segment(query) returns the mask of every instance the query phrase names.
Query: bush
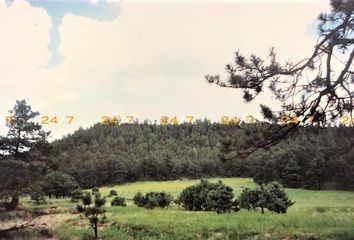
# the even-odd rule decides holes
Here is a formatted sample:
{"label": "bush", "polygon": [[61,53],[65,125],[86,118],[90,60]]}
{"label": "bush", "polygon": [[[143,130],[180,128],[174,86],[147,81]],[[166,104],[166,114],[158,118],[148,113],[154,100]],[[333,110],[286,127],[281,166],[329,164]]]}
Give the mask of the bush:
{"label": "bush", "polygon": [[31,201],[34,201],[37,205],[41,204],[45,204],[46,202],[45,198],[45,194],[43,190],[43,183],[41,182],[37,182],[35,185],[34,183],[32,187],[31,185],[30,195]]}
{"label": "bush", "polygon": [[54,171],[49,173],[44,177],[43,185],[43,189],[44,193],[48,195],[50,199],[53,195],[57,198],[64,197],[69,197],[71,192],[79,188],[79,185],[78,185],[73,177],[67,174],[58,171]]}
{"label": "bush", "polygon": [[139,192],[135,194],[133,198],[133,200],[134,204],[138,206],[139,207],[143,207],[146,203],[145,198],[141,192]]}
{"label": "bush", "polygon": [[112,189],[111,191],[110,189],[109,197],[113,196],[117,196],[118,195],[116,190]]}
{"label": "bush", "polygon": [[159,202],[157,193],[153,192],[152,192],[145,194],[146,204],[143,206],[148,209],[153,209],[159,207]]}
{"label": "bush", "polygon": [[288,208],[294,204],[289,198],[285,192],[282,185],[276,182],[273,182],[265,186],[262,186],[266,189],[262,193],[266,196],[262,196],[262,199],[265,199],[266,201],[265,207],[270,211],[272,211],[278,213],[286,213]]}
{"label": "bush", "polygon": [[225,185],[220,181],[216,183],[212,183],[202,179],[198,185],[188,187],[182,191],[179,197],[178,201],[186,210],[197,211],[215,211],[219,213],[228,212],[233,209],[237,211],[237,206],[234,206],[233,196],[233,189]]}
{"label": "bush", "polygon": [[44,194],[37,192],[35,193],[31,193],[31,196],[30,194],[31,201],[34,201],[36,205],[44,204],[46,203],[45,196]]}
{"label": "bush", "polygon": [[258,187],[254,189],[250,189],[248,188],[244,189],[239,197],[239,206],[247,210],[260,208],[263,214],[265,209],[278,213],[286,213],[288,208],[294,204],[288,197],[283,188],[278,182],[273,182],[266,185],[263,184]]}
{"label": "bush", "polygon": [[125,202],[125,198],[123,197],[116,196],[111,202],[111,206],[121,206],[125,207],[127,206]]}
{"label": "bush", "polygon": [[139,207],[144,207],[150,209],[157,208],[155,207],[165,208],[169,206],[173,200],[173,196],[169,194],[164,192],[150,192],[145,194],[145,197],[141,192],[137,192],[139,193],[136,193],[133,199],[134,203],[135,204]]}
{"label": "bush", "polygon": [[260,197],[260,193],[261,193],[259,189],[253,189],[245,188],[241,193],[238,200],[239,200],[239,204],[240,208],[249,210],[253,209],[253,210],[259,207]]}

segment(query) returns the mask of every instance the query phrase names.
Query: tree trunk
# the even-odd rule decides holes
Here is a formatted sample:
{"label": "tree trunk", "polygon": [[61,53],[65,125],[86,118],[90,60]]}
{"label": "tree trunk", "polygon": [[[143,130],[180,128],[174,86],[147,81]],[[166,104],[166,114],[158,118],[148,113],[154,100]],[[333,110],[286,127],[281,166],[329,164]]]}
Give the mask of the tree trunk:
{"label": "tree trunk", "polygon": [[262,206],[261,211],[263,215],[264,213],[264,208]]}
{"label": "tree trunk", "polygon": [[97,230],[98,226],[97,228],[97,222],[95,222],[94,225],[95,240],[96,239],[98,239],[98,228]]}
{"label": "tree trunk", "polygon": [[11,201],[6,203],[6,207],[5,205],[7,211],[11,211],[15,210],[19,203],[19,197],[17,196],[12,196],[11,199]]}
{"label": "tree trunk", "polygon": [[15,205],[16,208],[19,203],[19,197],[17,196],[13,196],[12,199],[11,203]]}

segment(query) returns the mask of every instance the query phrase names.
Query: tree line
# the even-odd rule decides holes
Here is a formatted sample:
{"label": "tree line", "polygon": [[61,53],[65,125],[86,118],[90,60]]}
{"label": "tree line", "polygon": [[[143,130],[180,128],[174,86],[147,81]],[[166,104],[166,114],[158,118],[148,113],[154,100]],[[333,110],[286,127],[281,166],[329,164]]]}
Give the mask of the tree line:
{"label": "tree line", "polygon": [[49,133],[42,130],[40,125],[32,121],[39,113],[33,111],[25,101],[17,101],[15,107],[9,112],[16,116],[12,122],[7,124],[9,130],[6,136],[0,136],[0,195],[10,209],[16,207],[21,196],[30,194],[38,202],[43,195],[58,197],[67,197],[75,189],[147,180],[173,180],[185,178],[226,177],[252,177],[259,184],[277,181],[287,187],[317,189],[327,188],[346,189],[354,189],[354,149],[350,150],[353,144],[354,136],[352,127],[340,126],[325,127],[315,126],[305,127],[277,145],[260,149],[251,155],[228,157],[231,151],[238,152],[254,144],[253,140],[262,137],[263,129],[271,123],[259,122],[250,124],[228,125],[213,123],[206,119],[192,124],[170,125],[143,124],[103,125],[98,123],[87,129],[81,128],[74,133],[48,144],[47,138]]}
{"label": "tree line", "polygon": [[253,177],[257,183],[266,183],[274,181],[278,181],[286,187],[316,189],[328,188],[345,189],[352,189],[354,185],[354,150],[345,151],[353,142],[353,131],[351,127],[340,126],[328,127],[310,126],[275,146],[265,149],[261,149],[249,156],[244,157],[240,156],[231,159],[225,160],[225,146],[231,144],[241,149],[253,144],[252,140],[264,127],[265,123],[243,124],[238,126],[213,123],[206,119],[192,124],[171,125],[141,124],[106,125],[97,124],[87,129],[81,129],[53,143],[55,153],[51,158],[52,169],[66,173],[74,177],[81,187],[86,188],[128,182],[147,180],[172,180],[184,178],[223,177]]}

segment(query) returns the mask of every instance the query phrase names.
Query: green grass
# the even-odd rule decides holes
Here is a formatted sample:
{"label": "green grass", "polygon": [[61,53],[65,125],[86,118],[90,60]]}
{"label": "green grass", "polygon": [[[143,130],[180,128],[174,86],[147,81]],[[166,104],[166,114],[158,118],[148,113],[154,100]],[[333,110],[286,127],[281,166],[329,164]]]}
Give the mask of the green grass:
{"label": "green grass", "polygon": [[[338,191],[313,191],[298,189],[286,189],[287,193],[296,204],[289,209],[288,214],[278,214],[267,212],[263,215],[258,211],[242,211],[226,214],[219,214],[208,212],[189,212],[172,205],[169,209],[159,209],[149,210],[137,207],[129,200],[128,207],[109,207],[111,198],[107,198],[107,211],[108,223],[100,230],[101,238],[106,239],[167,239],[272,239],[341,239],[354,240],[354,192]],[[199,182],[195,180],[184,180],[186,181],[140,182],[111,187],[106,187],[99,189],[103,195],[108,195],[111,189],[115,189],[120,196],[131,199],[136,192],[165,191],[177,196],[184,188]],[[87,233],[92,234],[85,221],[77,217],[53,230],[60,239],[88,239]],[[236,196],[240,193],[243,187],[251,187],[255,185],[250,178],[219,178],[226,184],[232,187]],[[63,209],[74,208],[76,204],[66,199],[59,200],[49,200],[50,204],[38,206],[40,207],[59,206]],[[39,207],[26,202],[26,207],[33,209]],[[215,181],[220,179],[210,179]]]}
{"label": "green grass", "polygon": [[[108,195],[109,191],[113,189],[117,191],[119,195],[124,197],[128,199],[132,198],[136,192],[140,191],[144,193],[151,191],[165,191],[171,193],[174,197],[178,196],[181,191],[185,188],[189,186],[193,185],[199,182],[199,180],[185,180],[183,181],[153,181],[139,182],[117,186],[111,187],[106,187],[100,188],[100,192],[104,195]],[[209,180],[216,181],[220,180],[227,185],[232,187],[234,189],[234,193],[237,194],[243,189],[240,187],[251,187],[255,186],[254,182],[248,178],[215,178]]]}

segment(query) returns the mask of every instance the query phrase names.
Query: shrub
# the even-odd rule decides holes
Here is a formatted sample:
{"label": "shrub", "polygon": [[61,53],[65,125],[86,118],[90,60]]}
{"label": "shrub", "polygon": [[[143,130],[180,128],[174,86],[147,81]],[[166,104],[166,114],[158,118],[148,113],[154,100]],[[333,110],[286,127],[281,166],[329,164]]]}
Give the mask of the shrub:
{"label": "shrub", "polygon": [[34,193],[31,193],[30,198],[31,196],[31,201],[34,201],[36,205],[45,204],[46,202],[44,194],[40,193],[36,193],[38,192]]}
{"label": "shrub", "polygon": [[294,204],[289,198],[285,192],[282,185],[276,182],[272,182],[262,187],[266,188],[262,191],[265,196],[262,196],[262,199],[265,199],[266,201],[265,207],[270,211],[272,211],[278,213],[286,213],[288,208]]}
{"label": "shrub", "polygon": [[[106,201],[106,199],[101,197],[101,194],[97,191],[95,195],[94,193],[94,199],[92,199],[92,195],[89,193],[84,193],[81,199],[82,200],[82,204],[78,204],[77,207],[78,212],[83,213],[84,216],[89,220],[91,228],[94,230],[95,238],[96,239],[98,239],[98,222],[102,222],[105,218],[105,211],[106,211],[104,206]],[[100,215],[101,217],[101,221],[100,220]]]}
{"label": "shrub", "polygon": [[139,207],[143,207],[146,203],[145,198],[141,192],[139,192],[135,194],[133,198],[133,200],[134,204],[138,206]]}
{"label": "shrub", "polygon": [[35,185],[34,183],[32,187],[31,185],[31,190],[29,196],[30,194],[31,201],[34,201],[37,205],[41,204],[45,204],[46,202],[45,198],[45,194],[43,190],[43,183],[41,182],[37,182]]}
{"label": "shrub", "polygon": [[53,195],[57,198],[64,197],[69,197],[71,192],[74,190],[79,188],[79,185],[78,185],[73,177],[67,174],[58,171],[54,171],[49,173],[44,177],[43,185],[43,189],[44,193],[48,195],[50,199]]}
{"label": "shrub", "polygon": [[150,192],[145,195],[146,202],[147,203],[143,206],[148,209],[153,209],[159,207],[159,203],[158,196],[155,192]]}
{"label": "shrub", "polygon": [[258,189],[253,189],[245,188],[241,193],[238,200],[239,200],[239,204],[240,208],[249,210],[253,209],[253,210],[259,207],[260,195],[260,190]]}
{"label": "shrub", "polygon": [[113,196],[117,196],[118,195],[116,190],[112,189],[112,191],[111,189],[109,195],[110,197]]}
{"label": "shrub", "polygon": [[235,204],[233,200],[234,195],[232,194],[233,189],[225,185],[220,181],[216,183],[212,183],[205,180],[201,180],[199,184],[192,186],[188,187],[182,191],[179,197],[178,201],[186,210],[197,211],[215,211],[219,213],[228,212],[233,209],[238,210],[234,205]]}
{"label": "shrub", "polygon": [[111,202],[111,206],[121,206],[125,207],[127,206],[125,200],[125,198],[123,197],[116,196]]}
{"label": "shrub", "polygon": [[288,197],[283,188],[278,182],[273,182],[265,185],[263,184],[258,187],[254,189],[250,189],[248,188],[244,189],[239,197],[239,206],[247,210],[260,208],[263,214],[265,209],[278,213],[286,213],[287,209],[294,204]]}
{"label": "shrub", "polygon": [[155,207],[165,208],[169,206],[173,200],[173,196],[169,194],[164,192],[150,192],[145,194],[145,197],[141,192],[137,192],[139,193],[136,193],[133,199],[134,203],[135,204],[139,207],[144,207],[150,209],[157,208]]}

